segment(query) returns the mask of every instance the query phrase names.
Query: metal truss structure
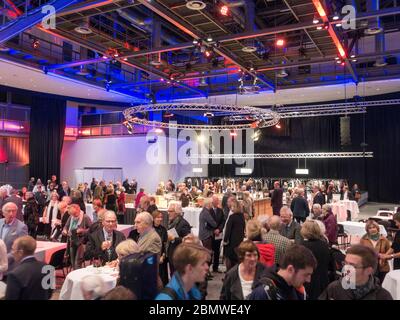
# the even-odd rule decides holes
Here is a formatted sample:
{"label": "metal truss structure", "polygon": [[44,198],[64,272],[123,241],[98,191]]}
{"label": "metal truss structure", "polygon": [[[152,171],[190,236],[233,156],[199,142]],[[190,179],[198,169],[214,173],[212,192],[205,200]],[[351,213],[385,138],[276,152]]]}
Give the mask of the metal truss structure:
{"label": "metal truss structure", "polygon": [[[238,130],[256,128],[261,128],[273,126],[279,122],[280,118],[279,114],[277,112],[270,109],[264,109],[246,106],[214,104],[192,103],[166,103],[162,104],[153,104],[141,105],[129,108],[123,111],[124,117],[129,124],[137,124],[162,128],[188,129],[201,130]],[[173,122],[151,121],[146,119],[138,118],[138,114],[141,114],[152,111],[150,112],[161,111],[166,111],[170,112],[179,111],[193,111],[209,113],[212,118],[215,112],[221,112],[240,116],[243,115],[243,120],[248,122],[246,123],[227,123],[218,125],[208,124],[201,125],[189,124],[185,124]]]}
{"label": "metal truss structure", "polygon": [[[270,108],[279,113],[280,118],[288,118],[309,117],[339,115],[345,115],[363,113],[367,112],[367,107],[379,106],[396,105],[400,104],[400,99],[392,99],[390,100],[367,101],[357,102],[342,103],[332,104],[324,104],[304,106],[281,106]],[[225,118],[225,120],[230,121],[242,121],[246,119],[244,115],[233,115]]]}
{"label": "metal truss structure", "polygon": [[321,159],[344,158],[373,158],[373,152],[318,152],[316,153],[287,153],[265,154],[200,154],[194,155],[190,158],[199,159],[197,158],[206,159],[204,158],[213,159]]}

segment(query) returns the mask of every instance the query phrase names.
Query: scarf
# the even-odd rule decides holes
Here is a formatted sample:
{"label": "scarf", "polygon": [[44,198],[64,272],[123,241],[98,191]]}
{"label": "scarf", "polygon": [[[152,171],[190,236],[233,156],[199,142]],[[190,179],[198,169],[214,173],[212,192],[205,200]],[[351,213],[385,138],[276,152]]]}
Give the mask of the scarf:
{"label": "scarf", "polygon": [[378,241],[380,237],[380,234],[378,233],[374,235],[369,235],[369,238],[374,241]]}
{"label": "scarf", "polygon": [[[50,201],[47,207],[46,214],[46,222],[43,223],[47,224],[51,224],[52,229],[54,228],[58,213],[58,201]],[[52,213],[51,211],[52,208]]]}
{"label": "scarf", "polygon": [[180,221],[182,217],[181,216],[177,216],[175,219],[170,222],[168,226],[168,230],[175,228],[176,228],[176,227]]}
{"label": "scarf", "polygon": [[353,289],[352,292],[356,300],[359,300],[366,296],[366,295],[374,289],[374,280],[373,276],[370,276],[370,277],[366,284],[365,284],[361,286],[356,286],[356,289]]}

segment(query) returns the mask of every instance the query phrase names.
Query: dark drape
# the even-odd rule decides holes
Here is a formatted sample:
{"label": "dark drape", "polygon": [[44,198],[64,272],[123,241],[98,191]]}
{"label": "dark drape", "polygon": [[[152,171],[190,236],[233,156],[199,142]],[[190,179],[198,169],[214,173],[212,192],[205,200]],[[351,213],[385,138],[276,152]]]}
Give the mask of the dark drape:
{"label": "dark drape", "polygon": [[66,111],[66,101],[63,99],[58,99],[53,97],[39,96],[35,96],[32,102],[30,117],[30,141],[29,145],[30,169],[30,177],[40,178],[44,184],[53,174],[60,176],[60,170],[61,154],[63,143],[65,127]]}
{"label": "dark drape", "polygon": [[[309,171],[308,177],[317,178],[347,179],[350,184],[358,183],[361,189],[369,191],[369,201],[400,203],[400,192],[398,192],[398,183],[400,179],[400,106],[381,106],[369,108],[365,115],[352,115],[350,123],[351,140],[352,146],[342,147],[340,143],[340,116],[300,118],[291,119],[289,132],[288,136],[277,136],[275,132],[276,128],[267,128],[262,130],[262,138],[255,145],[255,153],[280,153],[313,152],[363,151],[360,145],[364,140],[364,128],[365,130],[365,141],[368,145],[364,151],[374,151],[374,158],[311,159],[307,160],[306,166]],[[288,178],[297,177],[294,172],[299,163],[297,159],[276,159],[272,160],[256,159],[254,165],[253,177],[277,177]],[[235,176],[235,165],[215,165],[209,164],[209,177]],[[304,159],[300,159],[300,169],[305,167]]]}

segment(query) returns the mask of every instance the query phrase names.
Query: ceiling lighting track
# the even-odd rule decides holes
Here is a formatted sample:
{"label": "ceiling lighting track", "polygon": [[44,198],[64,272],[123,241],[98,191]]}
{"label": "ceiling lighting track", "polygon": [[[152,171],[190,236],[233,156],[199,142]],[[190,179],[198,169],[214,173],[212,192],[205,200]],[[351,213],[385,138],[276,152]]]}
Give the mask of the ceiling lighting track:
{"label": "ceiling lighting track", "polygon": [[345,158],[373,158],[373,152],[323,152],[319,153],[317,152],[315,153],[287,153],[265,154],[202,154],[197,154],[190,157],[193,159],[322,159]]}

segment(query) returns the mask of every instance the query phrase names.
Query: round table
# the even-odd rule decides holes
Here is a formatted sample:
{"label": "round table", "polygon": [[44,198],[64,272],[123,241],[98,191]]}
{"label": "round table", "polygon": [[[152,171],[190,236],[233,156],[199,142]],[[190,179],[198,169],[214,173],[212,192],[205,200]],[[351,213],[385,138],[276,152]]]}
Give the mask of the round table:
{"label": "round table", "polygon": [[359,213],[359,208],[357,202],[352,200],[342,200],[340,201],[334,202],[331,204],[332,210],[332,211],[337,217],[337,221],[346,221],[347,219],[347,211],[348,209],[351,213],[351,219],[353,220],[357,218]]}
{"label": "round table", "polygon": [[102,278],[105,284],[106,292],[112,289],[116,286],[118,276],[118,272],[113,268],[105,267],[95,268],[92,266],[84,268],[75,270],[69,273],[66,278],[60,291],[59,300],[83,300],[81,288],[81,284],[82,280],[85,276],[92,275],[96,275]]}
{"label": "round table", "polygon": [[390,292],[394,300],[400,300],[400,270],[393,270],[386,274],[385,278],[382,284],[383,288]]}

